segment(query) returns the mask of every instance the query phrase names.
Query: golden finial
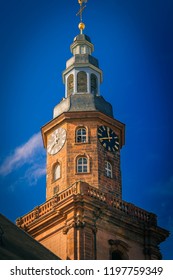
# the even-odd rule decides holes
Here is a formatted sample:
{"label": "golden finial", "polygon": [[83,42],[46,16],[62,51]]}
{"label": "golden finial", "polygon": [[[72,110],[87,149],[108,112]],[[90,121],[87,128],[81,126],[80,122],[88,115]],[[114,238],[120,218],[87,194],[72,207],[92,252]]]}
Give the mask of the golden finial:
{"label": "golden finial", "polygon": [[87,6],[83,4],[88,2],[86,1],[88,0],[78,0],[79,6],[80,4],[80,9],[78,13],[77,12],[76,16],[80,16],[80,22],[78,26],[80,30],[81,35],[82,34],[84,29],[85,29],[85,25],[82,21],[83,12],[86,7]]}

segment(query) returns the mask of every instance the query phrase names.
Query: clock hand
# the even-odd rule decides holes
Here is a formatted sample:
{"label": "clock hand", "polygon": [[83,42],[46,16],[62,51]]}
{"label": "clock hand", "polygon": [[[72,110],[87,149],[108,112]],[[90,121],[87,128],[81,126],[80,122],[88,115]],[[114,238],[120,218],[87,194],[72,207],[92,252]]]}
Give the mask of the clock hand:
{"label": "clock hand", "polygon": [[59,138],[57,134],[55,137],[55,141],[57,144],[60,139],[60,136]]}
{"label": "clock hand", "polygon": [[48,152],[51,152],[52,148],[54,147],[55,143],[52,143],[48,148]]}
{"label": "clock hand", "polygon": [[101,139],[105,140],[108,139],[109,140],[113,138],[111,137],[103,137],[98,139]]}
{"label": "clock hand", "polygon": [[59,141],[59,137],[56,136],[53,143],[51,143],[53,144],[49,146],[49,147],[50,152],[53,148],[58,142]]}
{"label": "clock hand", "polygon": [[110,128],[108,127],[107,129],[108,139],[110,143],[110,138],[111,140],[110,135]]}
{"label": "clock hand", "polygon": [[57,144],[55,142],[53,143],[52,144],[49,148],[49,150],[53,150],[51,149]]}

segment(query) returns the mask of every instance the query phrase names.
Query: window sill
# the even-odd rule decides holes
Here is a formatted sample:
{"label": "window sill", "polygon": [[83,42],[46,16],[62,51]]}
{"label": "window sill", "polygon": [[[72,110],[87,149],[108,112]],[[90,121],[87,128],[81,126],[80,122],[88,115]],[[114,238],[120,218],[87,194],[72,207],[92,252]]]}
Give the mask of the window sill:
{"label": "window sill", "polygon": [[114,178],[106,175],[105,175],[106,178],[114,180],[112,179]]}
{"label": "window sill", "polygon": [[75,175],[84,175],[91,174],[91,172],[76,172]]}
{"label": "window sill", "polygon": [[60,177],[56,179],[52,179],[52,183],[51,181],[52,184],[55,183],[61,179],[61,177]]}
{"label": "window sill", "polygon": [[75,146],[76,145],[89,144],[91,143],[87,142],[75,142]]}

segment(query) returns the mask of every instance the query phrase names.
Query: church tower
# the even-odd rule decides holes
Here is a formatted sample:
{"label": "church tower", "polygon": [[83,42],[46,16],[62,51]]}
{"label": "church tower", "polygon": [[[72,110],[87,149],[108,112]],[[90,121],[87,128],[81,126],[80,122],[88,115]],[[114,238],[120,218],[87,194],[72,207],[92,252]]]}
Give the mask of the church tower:
{"label": "church tower", "polygon": [[102,81],[102,71],[99,67],[98,61],[93,55],[94,47],[89,37],[83,33],[85,26],[82,20],[82,13],[84,9],[84,1],[79,0],[81,21],[79,25],[80,34],[75,37],[70,47],[72,56],[66,63],[66,68],[63,72],[63,81],[65,85],[65,98],[53,109],[53,119],[42,127],[42,134],[44,146],[47,152],[46,173],[46,202],[36,208],[29,213],[17,220],[17,225],[25,230],[38,241],[62,259],[84,260],[135,259],[161,259],[159,244],[167,238],[169,232],[157,226],[157,219],[155,215],[122,200],[122,188],[120,164],[120,152],[125,142],[125,125],[113,116],[112,106],[100,94],[100,85]]}

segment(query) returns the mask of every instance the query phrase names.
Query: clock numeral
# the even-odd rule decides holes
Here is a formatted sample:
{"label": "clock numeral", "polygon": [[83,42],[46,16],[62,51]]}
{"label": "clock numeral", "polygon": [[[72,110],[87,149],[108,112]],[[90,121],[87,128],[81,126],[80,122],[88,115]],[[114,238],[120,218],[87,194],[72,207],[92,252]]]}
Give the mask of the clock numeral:
{"label": "clock numeral", "polygon": [[116,150],[120,149],[118,148],[120,147],[116,145],[114,146]]}
{"label": "clock numeral", "polygon": [[101,134],[104,132],[104,129],[101,127],[100,126],[99,131]]}

